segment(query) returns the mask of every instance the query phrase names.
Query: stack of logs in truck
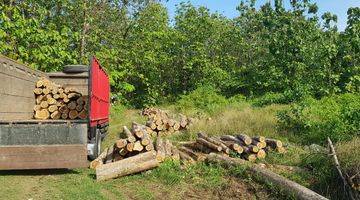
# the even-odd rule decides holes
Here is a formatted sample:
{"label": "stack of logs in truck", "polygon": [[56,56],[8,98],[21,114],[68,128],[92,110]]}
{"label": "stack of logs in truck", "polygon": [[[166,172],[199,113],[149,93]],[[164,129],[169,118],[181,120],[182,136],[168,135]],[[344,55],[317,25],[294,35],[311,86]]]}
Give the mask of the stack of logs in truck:
{"label": "stack of logs in truck", "polygon": [[81,119],[86,119],[87,115],[88,101],[88,96],[83,96],[80,92],[73,88],[69,87],[65,88],[51,81],[46,78],[42,78],[36,82],[36,87],[34,91],[36,101],[36,105],[34,107],[34,118],[37,119],[45,120],[50,118],[55,120],[60,119],[69,119],[73,120],[78,118]]}

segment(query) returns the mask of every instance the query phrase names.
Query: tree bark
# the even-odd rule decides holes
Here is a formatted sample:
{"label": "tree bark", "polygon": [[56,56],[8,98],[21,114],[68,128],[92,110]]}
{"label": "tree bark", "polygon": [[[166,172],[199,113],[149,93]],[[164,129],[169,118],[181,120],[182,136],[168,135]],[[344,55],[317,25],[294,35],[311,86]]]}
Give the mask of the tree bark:
{"label": "tree bark", "polygon": [[100,166],[96,168],[96,175],[97,181],[101,181],[119,177],[131,174],[140,172],[157,167],[159,163],[156,159],[156,154],[153,150],[148,152],[139,154],[122,160],[107,164]]}

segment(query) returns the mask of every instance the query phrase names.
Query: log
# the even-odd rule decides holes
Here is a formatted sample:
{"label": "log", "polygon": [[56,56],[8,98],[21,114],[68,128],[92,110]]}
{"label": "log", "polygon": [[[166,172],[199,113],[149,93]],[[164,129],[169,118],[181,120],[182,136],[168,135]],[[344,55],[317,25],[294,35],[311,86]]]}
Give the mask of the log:
{"label": "log", "polygon": [[35,111],[37,111],[41,110],[41,106],[39,105],[35,105],[33,109]]}
{"label": "log", "polygon": [[125,139],[119,139],[115,142],[115,146],[119,149],[123,149],[122,148],[126,147],[127,143],[127,140]]}
{"label": "log", "polygon": [[145,149],[146,151],[150,151],[154,150],[154,146],[153,143],[151,143],[147,145],[146,144]]}
{"label": "log", "polygon": [[266,142],[266,138],[262,136],[256,136],[252,138],[254,140],[258,142]]}
{"label": "log", "polygon": [[47,101],[49,105],[53,105],[57,103],[57,102],[54,98],[50,97],[50,99],[48,96]]}
{"label": "log", "polygon": [[185,153],[195,160],[198,161],[204,161],[206,157],[205,156],[195,152],[192,150],[186,147],[183,146],[179,148],[179,151],[181,151]]}
{"label": "log", "polygon": [[131,142],[126,145],[126,149],[128,152],[132,152],[134,148],[134,144],[135,143]]}
{"label": "log", "polygon": [[152,142],[146,130],[143,130],[144,134],[144,135],[141,139],[141,144],[144,146],[146,146]]}
{"label": "log", "polygon": [[172,155],[171,158],[176,161],[180,160],[179,150],[174,146],[172,146],[171,151]]}
{"label": "log", "polygon": [[75,109],[79,112],[81,112],[83,109],[83,105],[79,104],[78,104]]}
{"label": "log", "polygon": [[138,151],[139,152],[143,150],[144,148],[144,147],[141,143],[141,141],[136,141],[134,144],[133,151]]}
{"label": "log", "polygon": [[261,149],[257,152],[256,157],[260,159],[264,159],[266,156],[266,152],[262,149]]}
{"label": "log", "polygon": [[61,115],[62,114],[58,111],[55,111],[50,115],[51,119],[57,120],[60,119]]}
{"label": "log", "polygon": [[252,140],[248,135],[244,134],[240,134],[236,136],[239,140],[241,140],[244,144],[249,145],[252,143]]}
{"label": "log", "polygon": [[42,89],[40,88],[36,88],[33,90],[34,94],[39,95],[43,94],[42,93]]}
{"label": "log", "polygon": [[68,109],[73,110],[75,110],[77,105],[75,101],[70,101],[67,105]]}
{"label": "log", "polygon": [[47,109],[42,109],[35,112],[35,119],[39,119],[44,120],[49,118],[50,116],[50,114]]}
{"label": "log", "polygon": [[178,131],[180,128],[180,124],[177,122],[176,121],[173,127],[175,131]]}
{"label": "log", "polygon": [[248,153],[246,153],[241,156],[246,160],[250,161],[251,162],[255,162],[257,158],[256,154]]}
{"label": "log", "polygon": [[124,157],[128,152],[126,148],[123,148],[119,150],[119,154]]}
{"label": "log", "polygon": [[61,116],[62,119],[68,119],[68,114],[66,113],[62,113]]}
{"label": "log", "polygon": [[164,144],[165,152],[165,156],[167,157],[171,157],[172,155],[172,151],[171,150],[173,145],[172,144],[168,139],[166,139]]}
{"label": "log", "polygon": [[91,169],[95,169],[99,166],[103,164],[106,157],[107,156],[110,149],[110,147],[109,147],[105,149],[104,150],[97,158],[90,162],[90,167]]}
{"label": "log", "polygon": [[60,95],[58,94],[53,94],[53,98],[57,100],[60,99]]}
{"label": "log", "polygon": [[277,186],[288,193],[290,196],[294,195],[296,199],[305,200],[328,200],[328,199],[303,186],[288,179],[269,170],[259,167],[248,162],[240,159],[232,158],[215,154],[216,153],[212,153],[207,156],[207,162],[212,163],[217,163],[221,164],[226,167],[232,166],[251,165],[248,169],[249,172],[259,177],[261,177],[267,181]]}
{"label": "log", "polygon": [[45,95],[49,94],[50,92],[51,91],[47,88],[43,88],[45,89],[42,89],[42,93]]}
{"label": "log", "polygon": [[68,117],[73,120],[77,118],[78,116],[78,112],[75,110],[70,110],[68,114]]}
{"label": "log", "polygon": [[70,99],[76,99],[80,97],[81,95],[78,93],[70,93],[66,96]]}
{"label": "log", "polygon": [[173,127],[175,123],[175,120],[171,119],[169,120],[168,121],[168,125],[171,127]]}
{"label": "log", "polygon": [[161,162],[165,160],[166,155],[165,150],[164,143],[161,137],[158,137],[156,141],[156,143],[155,148],[157,152],[156,159]]}
{"label": "log", "polygon": [[87,117],[87,111],[86,110],[82,110],[78,115],[79,118],[82,119],[86,119]]}
{"label": "log", "polygon": [[48,111],[52,113],[58,110],[58,109],[57,105],[52,105],[48,107]]}
{"label": "log", "polygon": [[254,140],[253,139],[251,144],[258,147],[260,149],[262,149],[266,147],[266,143],[265,142],[261,142]]}
{"label": "log", "polygon": [[259,152],[260,149],[256,146],[254,145],[248,145],[247,148],[248,149],[244,152],[249,153],[255,153]]}
{"label": "log", "polygon": [[155,122],[156,126],[162,125],[163,123],[161,119],[157,119]]}
{"label": "log", "polygon": [[241,149],[242,150],[243,150],[241,146],[238,144],[234,142],[230,141],[224,141],[220,140],[222,143],[232,150],[237,151]]}
{"label": "log", "polygon": [[244,143],[238,139],[234,136],[230,135],[224,135],[219,138],[222,140],[227,141],[231,141],[236,143],[240,145],[241,145]]}
{"label": "log", "polygon": [[334,161],[335,167],[339,175],[342,180],[344,187],[347,193],[351,200],[355,200],[355,198],[354,196],[350,185],[344,176],[342,172],[340,164],[337,157],[335,149],[332,142],[330,138],[328,136],[327,140],[329,147],[330,151],[330,155],[332,156]]}
{"label": "log", "polygon": [[280,140],[270,139],[266,139],[266,144],[272,148],[275,149],[279,147],[283,147],[283,145],[281,141]]}
{"label": "log", "polygon": [[123,134],[124,132],[126,136],[128,141],[131,142],[135,142],[136,140],[136,139],[130,131],[126,126],[123,126]]}
{"label": "log", "polygon": [[81,97],[77,99],[76,102],[78,105],[84,105],[85,103],[83,99],[83,97],[82,99]]}
{"label": "log", "polygon": [[36,87],[38,88],[42,87],[44,82],[43,83],[43,78],[40,78],[36,83]]}
{"label": "log", "polygon": [[42,101],[40,104],[41,108],[48,108],[49,105],[47,101]]}
{"label": "log", "polygon": [[195,160],[190,156],[184,152],[180,151],[179,150],[179,155],[180,159],[184,162],[188,162],[192,164],[193,163],[195,163]]}
{"label": "log", "polygon": [[150,127],[153,131],[154,130],[158,127],[157,126],[152,120],[150,120],[146,122],[146,126]]}
{"label": "log", "polygon": [[62,113],[66,113],[66,115],[69,111],[69,110],[66,105],[63,105],[59,107],[59,111]]}
{"label": "log", "polygon": [[185,128],[187,124],[188,124],[187,119],[184,115],[181,115],[180,123],[180,127],[183,128]]}
{"label": "log", "polygon": [[219,146],[210,142],[209,142],[206,140],[202,138],[197,138],[197,140],[196,141],[201,144],[209,148],[219,152],[222,151],[222,147]]}
{"label": "log", "polygon": [[36,98],[36,104],[40,104],[44,99],[45,101],[46,96],[44,95],[38,95]]}
{"label": "log", "polygon": [[140,139],[142,139],[144,136],[145,135],[143,130],[137,130],[139,131],[135,131],[133,132],[136,137]]}
{"label": "log", "polygon": [[208,141],[209,142],[219,146],[222,148],[222,152],[223,151],[227,154],[231,153],[230,152],[230,149],[220,141],[216,140],[215,138],[211,138],[209,137],[204,133],[200,133],[202,132],[198,133],[198,137],[201,138],[202,138]]}
{"label": "log", "polygon": [[120,177],[131,174],[140,172],[154,168],[160,165],[159,164],[159,163],[156,159],[156,154],[153,150],[148,152],[139,154],[125,159],[104,165],[100,166],[96,168],[96,175],[97,181],[101,181],[110,179]]}
{"label": "log", "polygon": [[200,143],[195,143],[192,147],[191,145],[189,146],[191,149],[195,149],[201,152],[208,154],[214,151],[214,149],[212,149]]}

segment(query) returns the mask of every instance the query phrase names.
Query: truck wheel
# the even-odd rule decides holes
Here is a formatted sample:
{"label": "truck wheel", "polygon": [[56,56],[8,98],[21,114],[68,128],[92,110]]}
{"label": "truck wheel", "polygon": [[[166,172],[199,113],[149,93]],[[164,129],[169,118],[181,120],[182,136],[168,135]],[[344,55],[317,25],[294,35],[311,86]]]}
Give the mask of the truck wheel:
{"label": "truck wheel", "polygon": [[88,72],[89,70],[88,66],[84,65],[66,65],[65,67],[64,65],[63,72],[66,73],[77,73]]}

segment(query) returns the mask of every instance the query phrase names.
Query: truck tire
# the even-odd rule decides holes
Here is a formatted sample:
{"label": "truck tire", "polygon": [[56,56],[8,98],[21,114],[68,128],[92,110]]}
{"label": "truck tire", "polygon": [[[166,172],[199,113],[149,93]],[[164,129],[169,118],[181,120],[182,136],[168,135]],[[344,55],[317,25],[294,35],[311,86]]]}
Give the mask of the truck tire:
{"label": "truck tire", "polygon": [[88,72],[89,70],[88,66],[84,65],[66,65],[65,67],[64,65],[63,72],[66,73],[77,73]]}

